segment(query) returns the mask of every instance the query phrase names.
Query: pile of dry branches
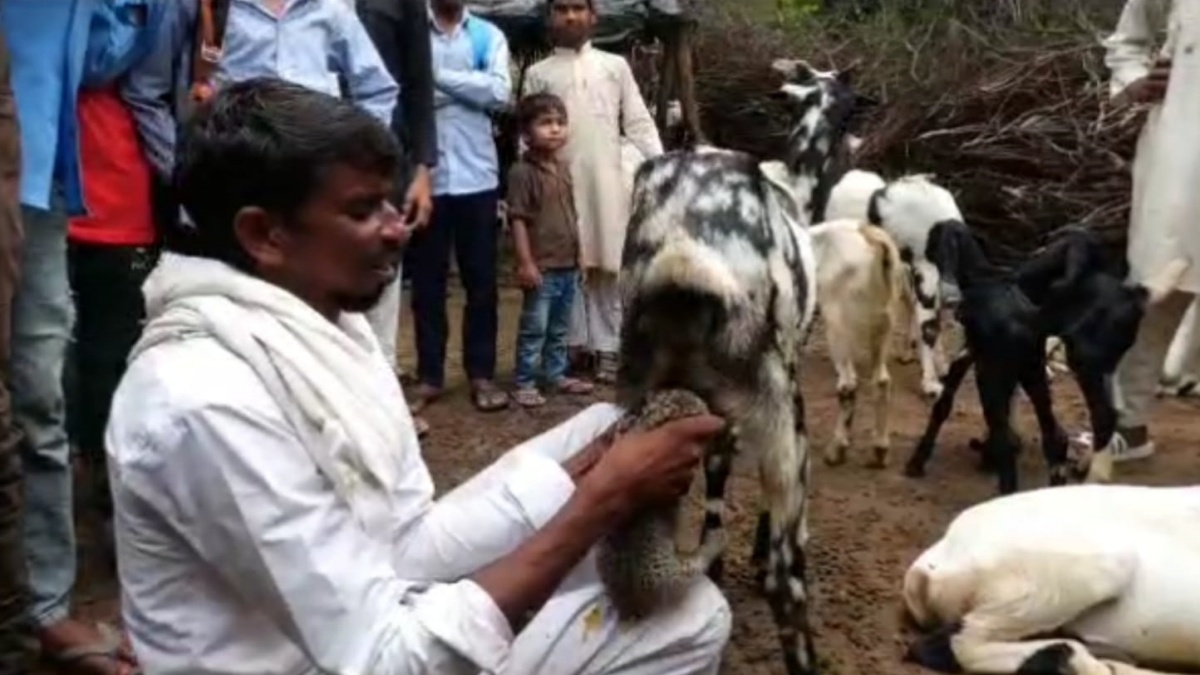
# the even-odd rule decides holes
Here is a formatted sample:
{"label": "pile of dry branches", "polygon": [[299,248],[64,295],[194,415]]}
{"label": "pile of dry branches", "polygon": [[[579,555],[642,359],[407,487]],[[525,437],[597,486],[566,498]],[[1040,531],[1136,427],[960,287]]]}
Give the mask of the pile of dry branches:
{"label": "pile of dry branches", "polygon": [[1110,107],[1106,80],[1092,68],[1098,57],[1093,47],[1059,46],[1011,51],[975,79],[927,104],[912,100],[889,107],[872,128],[861,155],[861,164],[897,171],[932,171],[955,192],[971,224],[990,241],[1023,251],[1036,244],[1044,235],[1066,224],[1086,222],[1115,244],[1125,236],[1130,198],[1130,160],[1143,117],[1138,110]]}
{"label": "pile of dry branches", "polygon": [[1125,237],[1130,199],[1130,161],[1144,114],[1140,111],[1109,106],[1108,76],[1095,32],[1083,28],[1054,32],[991,24],[985,29],[954,19],[934,29],[877,27],[821,31],[792,40],[753,21],[728,20],[717,22],[699,26],[697,84],[704,128],[714,142],[766,157],[779,156],[786,133],[786,112],[766,97],[780,83],[767,64],[777,56],[802,56],[821,68],[860,62],[856,87],[885,103],[864,129],[867,142],[859,156],[859,165],[892,177],[904,173],[931,173],[955,192],[971,225],[1001,252],[1028,251],[1055,229],[1071,223],[1087,223],[1116,245]]}

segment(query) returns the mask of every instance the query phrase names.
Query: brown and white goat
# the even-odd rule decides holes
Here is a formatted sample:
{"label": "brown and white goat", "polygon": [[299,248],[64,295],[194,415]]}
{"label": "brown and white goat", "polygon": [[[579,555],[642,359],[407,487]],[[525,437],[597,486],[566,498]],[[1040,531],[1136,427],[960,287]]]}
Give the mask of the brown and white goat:
{"label": "brown and white goat", "polygon": [[871,380],[875,387],[873,455],[870,465],[875,468],[887,467],[890,451],[890,416],[891,382],[888,364],[892,333],[905,282],[899,250],[890,236],[882,229],[858,220],[844,219],[823,223],[810,228],[817,265],[817,288],[818,304],[825,327],[828,349],[836,371],[839,412],[837,427],[825,452],[825,462],[831,466],[844,463],[850,443],[860,374]]}
{"label": "brown and white goat", "polygon": [[[723,499],[734,453],[739,451],[757,458],[766,510],[760,517],[754,560],[765,565],[761,575],[777,626],[788,675],[809,675],[817,670],[813,636],[809,625],[805,551],[810,464],[799,370],[800,349],[816,309],[815,262],[809,233],[815,193],[828,190],[831,151],[839,146],[859,103],[845,74],[816,71],[801,61],[779,60],[772,67],[786,78],[780,93],[790,102],[796,121],[785,163],[761,162],[744,153],[708,148],[669,152],[642,163],[635,178],[632,213],[624,250],[621,280],[624,312],[616,399],[627,409],[638,409],[651,392],[674,388],[696,392],[711,410],[729,420],[729,431],[709,449],[706,461],[707,510],[701,540],[722,536]],[[709,574],[719,580],[722,560],[718,556]]]}
{"label": "brown and white goat", "polygon": [[942,391],[941,377],[945,365],[940,342],[943,306],[959,296],[958,289],[944,284],[937,268],[925,256],[930,231],[939,222],[964,219],[952,194],[925,175],[917,174],[906,175],[890,182],[870,171],[854,170],[846,173],[832,189],[826,211],[828,220],[850,218],[867,221],[886,230],[900,250],[908,276],[904,297],[910,336],[906,344],[905,360],[911,360],[913,351],[920,361],[922,377],[921,388],[925,397],[936,398]]}

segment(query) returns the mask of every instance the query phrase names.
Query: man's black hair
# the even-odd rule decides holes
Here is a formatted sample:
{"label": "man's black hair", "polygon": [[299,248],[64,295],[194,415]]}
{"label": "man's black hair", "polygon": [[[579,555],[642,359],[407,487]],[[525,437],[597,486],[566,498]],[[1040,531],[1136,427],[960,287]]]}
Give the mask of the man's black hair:
{"label": "man's black hair", "polygon": [[[592,13],[596,13],[595,0],[585,0],[586,4],[588,8]],[[553,6],[556,4],[557,0],[549,0],[546,4],[547,11],[549,12],[553,10]]]}
{"label": "man's black hair", "polygon": [[235,238],[233,224],[235,215],[243,208],[256,206],[290,220],[316,191],[325,172],[334,165],[346,165],[382,175],[394,175],[400,164],[400,153],[392,134],[382,123],[353,103],[276,78],[255,78],[225,86],[210,101],[199,106],[184,126],[177,147],[174,182],[178,199],[194,225],[183,225],[164,233],[164,245],[167,250],[213,258],[249,271],[252,263]]}

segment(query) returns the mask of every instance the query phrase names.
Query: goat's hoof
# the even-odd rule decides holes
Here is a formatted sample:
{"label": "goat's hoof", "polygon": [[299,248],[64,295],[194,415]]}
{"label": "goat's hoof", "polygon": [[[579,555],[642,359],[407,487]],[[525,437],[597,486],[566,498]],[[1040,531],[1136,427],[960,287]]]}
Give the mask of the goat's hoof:
{"label": "goat's hoof", "polygon": [[1094,453],[1087,471],[1086,483],[1110,483],[1112,479],[1113,465],[1111,450],[1106,450]]}
{"label": "goat's hoof", "polygon": [[873,449],[873,458],[867,463],[867,467],[873,469],[884,469],[889,465],[890,452],[890,448],[886,446],[875,446]]}
{"label": "goat's hoof", "polygon": [[942,395],[944,388],[940,382],[926,382],[922,384],[922,396],[928,400],[935,400]]}
{"label": "goat's hoof", "polygon": [[911,461],[906,464],[904,473],[907,477],[914,478],[921,478],[925,477],[926,473],[924,465],[920,463]]}
{"label": "goat's hoof", "polygon": [[840,445],[839,447],[826,450],[823,455],[823,458],[826,465],[832,467],[839,466],[845,463],[847,454],[847,449]]}

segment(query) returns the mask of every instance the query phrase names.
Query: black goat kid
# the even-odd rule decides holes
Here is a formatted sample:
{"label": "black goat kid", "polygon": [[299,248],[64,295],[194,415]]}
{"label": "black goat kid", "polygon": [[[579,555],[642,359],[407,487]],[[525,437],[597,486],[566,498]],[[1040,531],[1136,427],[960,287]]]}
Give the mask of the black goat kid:
{"label": "black goat kid", "polygon": [[[1068,457],[1068,437],[1055,418],[1046,370],[1046,339],[1058,335],[1067,348],[1069,365],[1075,374],[1087,402],[1097,448],[1105,449],[1114,432],[1116,415],[1109,384],[1120,359],[1132,345],[1146,307],[1170,294],[1189,264],[1178,260],[1147,284],[1128,284],[1106,264],[1100,244],[1086,228],[1066,228],[1047,246],[1014,271],[993,265],[963,222],[949,221],[937,224],[929,235],[927,258],[937,266],[943,278],[956,282],[963,294],[956,315],[964,330],[967,348],[951,363],[924,433],[906,467],[907,476],[922,477],[941,427],[950,414],[955,394],[973,364],[976,369],[976,379],[988,433],[981,446],[983,467],[997,471],[1000,494],[1016,492],[1019,441],[1011,426],[1011,403],[1018,384],[1028,394],[1037,418],[1052,485],[1063,485],[1071,476],[1082,477],[1084,468],[1073,472]],[[1101,466],[1086,461],[1089,478],[1107,480],[1112,458],[1105,453],[1097,456]]]}

